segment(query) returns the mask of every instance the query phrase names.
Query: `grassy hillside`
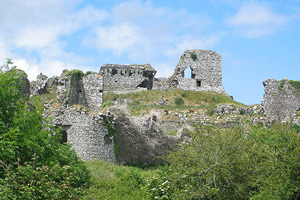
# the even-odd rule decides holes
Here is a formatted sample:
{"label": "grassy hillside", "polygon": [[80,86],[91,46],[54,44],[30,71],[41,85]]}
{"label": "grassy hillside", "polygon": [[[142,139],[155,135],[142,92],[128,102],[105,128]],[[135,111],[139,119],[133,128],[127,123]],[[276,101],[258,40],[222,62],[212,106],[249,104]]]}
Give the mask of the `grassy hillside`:
{"label": "grassy hillside", "polygon": [[[122,101],[127,100],[129,108],[133,113],[137,113],[153,109],[166,109],[170,110],[181,109],[206,109],[214,107],[219,104],[232,104],[238,106],[245,106],[244,104],[237,102],[233,100],[229,97],[224,95],[212,92],[199,92],[195,91],[173,90],[162,91],[152,90],[148,90],[146,91],[138,92],[134,93],[120,94],[109,93],[105,94],[103,99],[105,104],[109,104],[109,102],[118,101]],[[166,99],[166,103],[169,105],[160,105],[159,102],[162,98]]]}

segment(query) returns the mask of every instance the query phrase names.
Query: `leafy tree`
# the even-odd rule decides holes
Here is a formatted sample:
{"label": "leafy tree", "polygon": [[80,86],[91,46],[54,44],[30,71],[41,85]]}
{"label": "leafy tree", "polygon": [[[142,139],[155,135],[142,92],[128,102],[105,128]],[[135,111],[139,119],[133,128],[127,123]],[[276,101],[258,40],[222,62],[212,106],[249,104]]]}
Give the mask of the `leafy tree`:
{"label": "leafy tree", "polygon": [[[35,191],[39,186],[40,182],[35,182],[39,184],[31,184],[36,181],[35,176],[29,176],[25,173],[20,172],[29,169],[28,173],[39,174],[39,169],[47,169],[49,173],[42,173],[39,175],[40,181],[44,181],[44,186],[53,186],[52,182],[54,182],[68,185],[68,191],[61,186],[59,192],[65,194],[65,198],[77,189],[82,188],[89,183],[89,175],[84,164],[77,156],[75,152],[70,150],[70,146],[60,144],[58,141],[60,137],[59,131],[49,124],[36,110],[33,106],[29,104],[27,97],[22,97],[20,89],[20,85],[22,85],[22,80],[23,74],[18,72],[15,67],[9,67],[12,63],[9,58],[6,64],[0,68],[0,186],[0,196],[10,193],[21,199],[22,195],[26,189],[26,185]],[[55,174],[49,172],[55,170],[64,175],[58,177],[54,177]],[[11,177],[18,177],[13,182]],[[41,199],[40,193],[36,195]],[[60,165],[62,170],[57,170]],[[29,199],[32,197],[27,195]],[[69,180],[68,184],[65,183]]]}

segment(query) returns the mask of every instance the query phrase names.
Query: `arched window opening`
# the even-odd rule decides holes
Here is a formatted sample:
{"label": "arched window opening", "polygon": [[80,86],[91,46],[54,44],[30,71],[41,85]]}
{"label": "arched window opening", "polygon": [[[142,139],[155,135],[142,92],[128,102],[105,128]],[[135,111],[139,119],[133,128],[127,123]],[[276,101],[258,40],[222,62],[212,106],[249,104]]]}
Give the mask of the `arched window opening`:
{"label": "arched window opening", "polygon": [[195,75],[194,75],[192,70],[191,67],[187,67],[184,71],[183,73],[183,77],[188,79],[195,78]]}

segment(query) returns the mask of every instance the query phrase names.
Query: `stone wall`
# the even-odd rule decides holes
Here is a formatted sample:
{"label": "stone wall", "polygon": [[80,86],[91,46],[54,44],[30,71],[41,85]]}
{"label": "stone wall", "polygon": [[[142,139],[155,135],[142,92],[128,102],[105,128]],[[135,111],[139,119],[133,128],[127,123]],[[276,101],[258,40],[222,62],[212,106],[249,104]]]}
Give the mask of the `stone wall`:
{"label": "stone wall", "polygon": [[[158,80],[154,84],[154,89],[177,89],[199,91],[211,91],[226,94],[226,93],[222,85],[222,56],[213,51],[207,50],[186,50],[181,57],[179,62],[176,67],[174,73],[171,77],[166,80]],[[185,72],[187,68],[191,68],[191,73],[190,78],[185,78]]]}
{"label": "stone wall", "polygon": [[156,70],[152,68],[150,64],[140,65],[123,65],[107,64],[102,66],[99,72],[104,78],[104,91],[110,92],[123,93],[136,91],[140,89],[146,89],[150,90],[153,86],[153,79],[156,73]]}
{"label": "stone wall", "polygon": [[268,79],[262,83],[265,88],[265,92],[264,97],[262,101],[262,107],[266,116],[271,120],[282,122],[290,122],[300,124],[300,117],[296,115],[300,108],[300,87],[296,87],[292,84],[291,84],[289,80],[285,79],[278,81],[274,79]]}
{"label": "stone wall", "polygon": [[87,107],[90,108],[95,111],[96,110],[100,110],[102,105],[103,97],[103,77],[101,76],[97,73],[92,73],[83,77],[83,85],[87,102]]}
{"label": "stone wall", "polygon": [[62,132],[64,141],[62,141],[72,145],[72,147],[76,152],[78,156],[84,160],[99,159],[112,162],[116,162],[115,158],[114,149],[114,145],[112,139],[109,135],[107,130],[103,125],[101,116],[96,116],[90,112],[85,108],[81,107],[77,107],[59,108],[50,107],[52,105],[45,105],[49,107],[44,114],[47,117],[52,117],[54,125],[62,127]]}

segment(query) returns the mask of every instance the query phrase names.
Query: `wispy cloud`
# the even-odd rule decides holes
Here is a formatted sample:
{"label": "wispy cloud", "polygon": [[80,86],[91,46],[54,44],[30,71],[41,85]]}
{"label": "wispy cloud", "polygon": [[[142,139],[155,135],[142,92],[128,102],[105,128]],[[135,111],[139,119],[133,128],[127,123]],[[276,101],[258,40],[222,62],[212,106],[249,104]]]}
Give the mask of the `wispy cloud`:
{"label": "wispy cloud", "polygon": [[257,38],[263,36],[272,34],[281,29],[282,29],[285,24],[289,22],[289,16],[279,14],[275,12],[267,5],[255,2],[244,2],[239,9],[237,13],[226,20],[227,24],[235,28],[239,33],[248,38]]}

